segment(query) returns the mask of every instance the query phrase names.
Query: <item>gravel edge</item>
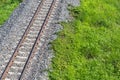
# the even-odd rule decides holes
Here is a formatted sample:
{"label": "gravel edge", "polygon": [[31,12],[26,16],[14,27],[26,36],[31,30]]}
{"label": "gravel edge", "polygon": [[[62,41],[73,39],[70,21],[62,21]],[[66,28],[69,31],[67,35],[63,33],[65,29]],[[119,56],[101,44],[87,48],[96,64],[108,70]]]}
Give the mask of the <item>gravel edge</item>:
{"label": "gravel edge", "polygon": [[4,67],[7,63],[12,55],[15,49],[23,34],[23,33],[28,25],[35,11],[36,10],[40,0],[24,0],[19,6],[19,7],[14,10],[10,17],[0,29],[0,75],[1,75],[5,67]]}
{"label": "gravel edge", "polygon": [[[41,0],[23,0],[25,1],[21,3],[17,9],[13,12],[11,16],[6,22],[0,29],[0,61],[0,75],[4,69],[2,66],[7,64],[5,62],[9,60],[10,56],[7,55],[12,55],[13,52],[15,48],[23,33],[25,27],[26,28],[28,24],[28,23],[31,19],[34,13],[34,12],[38,5],[38,2]],[[48,44],[57,38],[57,35],[54,33],[58,32],[64,28],[59,24],[59,22],[64,21],[66,21],[70,19],[69,11],[67,10],[68,4],[70,4],[74,6],[78,6],[79,4],[79,0],[60,0],[60,2],[56,10],[54,18],[52,21],[51,25],[50,23],[49,33],[47,34],[50,34],[46,36],[47,40],[45,44],[45,46],[43,50],[40,49],[37,56],[38,57],[37,60],[32,62],[31,64],[31,68],[29,72],[27,73],[26,80],[49,80],[48,70],[51,69],[50,64],[51,66],[51,61],[54,56],[53,51],[49,49],[51,45]],[[42,59],[40,61],[39,57],[42,53],[43,54],[45,55],[42,55]],[[20,34],[19,36],[16,34]]]}
{"label": "gravel edge", "polygon": [[24,76],[23,80],[49,80],[49,76],[48,71],[52,70],[51,63],[53,57],[55,57],[54,54],[53,50],[49,49],[51,48],[51,45],[49,43],[55,40],[57,37],[56,33],[62,30],[64,28],[58,23],[63,21],[67,21],[72,18],[71,17],[69,14],[69,12],[67,8],[69,4],[73,5],[74,6],[78,6],[80,4],[79,1],[80,0],[58,0],[60,1],[57,8],[53,19],[52,22],[48,28],[50,29],[47,32],[46,30],[47,34],[45,38],[47,39],[45,43],[45,47],[43,48],[40,47],[38,54],[36,56],[36,60],[34,60],[30,63],[30,67],[29,68],[26,72]]}

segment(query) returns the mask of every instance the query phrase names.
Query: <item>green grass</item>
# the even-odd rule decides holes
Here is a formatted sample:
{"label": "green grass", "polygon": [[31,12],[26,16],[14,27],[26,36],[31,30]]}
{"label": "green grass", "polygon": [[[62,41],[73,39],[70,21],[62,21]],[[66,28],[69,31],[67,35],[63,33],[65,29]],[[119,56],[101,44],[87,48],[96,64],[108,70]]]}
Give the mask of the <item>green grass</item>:
{"label": "green grass", "polygon": [[0,25],[1,25],[8,19],[12,12],[18,5],[22,0],[0,0]]}
{"label": "green grass", "polygon": [[60,32],[56,34],[58,34],[58,38],[52,43],[52,47],[54,50],[55,56],[52,60],[52,69],[49,73],[49,76],[50,80],[120,80],[120,31],[120,8],[119,3],[120,5],[120,0],[81,0],[81,6],[75,7],[70,8],[69,11],[70,10],[72,15],[75,19],[71,22],[66,23],[64,22],[60,23],[64,26],[64,29]]}

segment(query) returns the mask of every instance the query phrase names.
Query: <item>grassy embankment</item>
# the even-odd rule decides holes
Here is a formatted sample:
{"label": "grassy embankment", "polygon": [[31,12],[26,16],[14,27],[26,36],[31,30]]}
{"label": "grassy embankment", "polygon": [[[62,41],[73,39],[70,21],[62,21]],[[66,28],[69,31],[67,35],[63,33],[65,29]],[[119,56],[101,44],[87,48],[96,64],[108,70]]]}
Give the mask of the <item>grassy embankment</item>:
{"label": "grassy embankment", "polygon": [[50,79],[53,80],[120,80],[120,5],[120,0],[81,0],[81,6],[75,7],[71,9],[70,10],[75,19],[71,22],[61,24],[65,27],[62,31],[58,33],[58,38],[52,43],[55,55],[55,56],[52,61],[52,64],[53,70],[49,72]]}
{"label": "grassy embankment", "polygon": [[0,25],[2,25],[9,17],[12,12],[18,5],[22,0],[0,0]]}

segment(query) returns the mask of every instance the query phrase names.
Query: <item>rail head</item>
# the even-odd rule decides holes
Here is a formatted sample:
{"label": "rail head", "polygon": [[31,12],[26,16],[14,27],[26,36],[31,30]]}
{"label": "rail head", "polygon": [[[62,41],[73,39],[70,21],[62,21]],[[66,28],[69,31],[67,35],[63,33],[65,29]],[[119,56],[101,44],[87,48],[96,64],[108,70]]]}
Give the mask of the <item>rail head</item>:
{"label": "rail head", "polygon": [[[15,50],[6,67],[3,73],[2,74],[1,78],[0,79],[1,80],[5,80],[5,79],[7,76],[10,69],[13,64],[16,57],[18,55],[19,49],[21,46],[21,45],[24,41],[26,37],[29,32],[30,27],[32,26],[34,22],[36,17],[37,17],[38,14],[41,9],[42,6],[45,1],[46,0],[41,0],[41,1],[36,10],[34,15],[31,20],[24,33]],[[41,36],[45,28],[45,27],[48,23],[49,18],[52,13],[53,10],[56,2],[58,0],[52,0],[52,2],[47,14],[43,23],[41,27],[41,29],[40,29],[34,44],[29,54],[27,61],[26,61],[20,76],[18,80],[21,80],[24,74],[24,73],[28,66],[30,61],[31,61],[34,56],[35,51],[36,52],[38,45],[40,41]]]}
{"label": "rail head", "polygon": [[5,78],[6,78],[11,66],[12,66],[12,65],[14,61],[14,60],[18,54],[19,48],[24,41],[24,40],[26,37],[28,33],[30,28],[33,24],[33,23],[41,8],[45,0],[41,0],[41,1],[36,10],[32,18],[29,23],[29,24],[26,29],[23,35],[16,48],[8,63],[6,67],[5,68],[5,69],[2,74],[0,78],[0,80],[5,80]]}
{"label": "rail head", "polygon": [[42,25],[42,27],[39,32],[35,42],[33,46],[29,56],[25,64],[24,69],[23,69],[21,74],[19,80],[21,80],[23,75],[24,75],[24,73],[27,68],[29,64],[29,63],[34,56],[35,51],[36,52],[38,44],[39,44],[41,35],[43,30],[44,28],[45,30],[45,27],[48,22],[50,16],[55,5],[56,0],[53,0],[48,12],[44,22]]}

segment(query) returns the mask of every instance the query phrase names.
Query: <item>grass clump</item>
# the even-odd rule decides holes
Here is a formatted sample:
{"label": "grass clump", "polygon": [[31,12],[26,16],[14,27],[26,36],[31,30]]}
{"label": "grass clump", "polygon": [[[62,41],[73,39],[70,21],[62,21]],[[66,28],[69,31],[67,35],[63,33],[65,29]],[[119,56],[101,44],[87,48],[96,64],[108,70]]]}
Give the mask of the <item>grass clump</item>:
{"label": "grass clump", "polygon": [[0,25],[2,25],[9,17],[12,12],[18,5],[22,0],[0,0]]}
{"label": "grass clump", "polygon": [[119,39],[120,33],[120,6],[119,8],[120,1],[118,0],[81,0],[81,6],[75,7],[70,9],[71,13],[74,17],[75,19],[71,22],[61,24],[65,27],[62,31],[58,33],[58,38],[52,43],[52,47],[54,50],[55,56],[52,61],[52,67],[53,69],[49,73],[50,80],[120,80],[120,37]]}

